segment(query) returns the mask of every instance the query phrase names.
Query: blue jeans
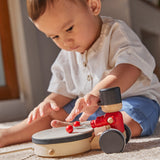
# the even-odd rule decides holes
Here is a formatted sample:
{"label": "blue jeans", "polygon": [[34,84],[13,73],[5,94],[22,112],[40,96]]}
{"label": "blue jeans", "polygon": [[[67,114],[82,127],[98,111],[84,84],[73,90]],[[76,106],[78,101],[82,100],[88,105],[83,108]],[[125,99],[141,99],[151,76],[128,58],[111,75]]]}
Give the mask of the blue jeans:
{"label": "blue jeans", "polygon": [[[160,112],[160,108],[159,104],[155,101],[145,97],[141,96],[135,96],[133,97],[129,97],[122,100],[122,107],[121,111],[125,111],[132,119],[139,123],[142,128],[142,131],[141,136],[147,136],[153,134],[154,131],[159,118]],[[101,116],[105,114],[101,109],[101,107],[99,107],[97,111],[88,118],[88,120],[93,120],[97,118],[99,116]],[[73,100],[65,106],[64,105],[64,110],[69,114],[75,105],[76,99]],[[72,121],[78,121],[81,114],[80,114]]]}

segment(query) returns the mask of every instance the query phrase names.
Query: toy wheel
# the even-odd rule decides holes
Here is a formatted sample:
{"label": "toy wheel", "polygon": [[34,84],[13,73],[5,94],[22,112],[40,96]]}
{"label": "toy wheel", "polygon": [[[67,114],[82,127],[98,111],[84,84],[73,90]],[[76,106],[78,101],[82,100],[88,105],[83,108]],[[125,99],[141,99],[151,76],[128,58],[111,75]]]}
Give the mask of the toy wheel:
{"label": "toy wheel", "polygon": [[126,144],[127,144],[131,137],[131,132],[129,127],[125,124],[124,123],[124,127],[126,132]]}
{"label": "toy wheel", "polygon": [[103,152],[108,153],[118,153],[123,151],[125,144],[124,136],[123,135],[119,130],[113,129],[108,129],[110,130],[106,130],[105,133],[104,131],[100,137],[99,144],[100,144],[100,148],[101,148]]}

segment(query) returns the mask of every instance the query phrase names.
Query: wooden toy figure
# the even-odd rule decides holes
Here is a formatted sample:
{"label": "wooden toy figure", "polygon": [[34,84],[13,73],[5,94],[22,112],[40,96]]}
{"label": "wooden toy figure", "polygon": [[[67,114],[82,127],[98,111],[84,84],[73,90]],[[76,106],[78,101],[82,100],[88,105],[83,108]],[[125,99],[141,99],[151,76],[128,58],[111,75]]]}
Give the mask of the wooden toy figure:
{"label": "wooden toy figure", "polygon": [[102,149],[106,153],[111,153],[122,152],[126,144],[129,140],[131,134],[129,129],[125,124],[124,126],[122,115],[120,111],[122,107],[120,90],[119,87],[104,89],[100,90],[100,101],[99,105],[103,108],[102,109],[106,114],[100,117],[98,117],[94,120],[80,123],[79,121],[74,122],[73,125],[69,125],[66,127],[54,128],[42,131],[35,133],[32,137],[32,141],[34,144],[34,151],[36,155],[47,157],[55,157],[66,156],[85,152],[92,149]]}
{"label": "wooden toy figure", "polygon": [[100,90],[100,101],[99,105],[101,106],[103,112],[107,112],[106,113],[104,116],[98,117],[90,122],[91,127],[94,128],[95,138],[94,137],[91,143],[92,148],[100,148],[106,153],[112,153],[119,152],[123,151],[124,148],[126,143],[129,141],[131,133],[130,134],[130,130],[123,122],[123,118],[121,113],[120,110],[122,107],[122,102],[121,98],[120,89],[119,87],[115,87],[113,88],[109,88]]}

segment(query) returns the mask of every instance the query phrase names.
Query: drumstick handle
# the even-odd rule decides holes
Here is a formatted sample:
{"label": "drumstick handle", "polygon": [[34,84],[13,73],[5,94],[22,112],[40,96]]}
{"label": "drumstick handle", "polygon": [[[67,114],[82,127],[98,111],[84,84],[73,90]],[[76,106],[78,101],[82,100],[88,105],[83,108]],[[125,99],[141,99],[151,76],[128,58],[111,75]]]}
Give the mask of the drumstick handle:
{"label": "drumstick handle", "polygon": [[90,127],[90,122],[92,121],[85,121],[80,123],[82,124],[80,125],[87,125],[88,126],[89,125]]}

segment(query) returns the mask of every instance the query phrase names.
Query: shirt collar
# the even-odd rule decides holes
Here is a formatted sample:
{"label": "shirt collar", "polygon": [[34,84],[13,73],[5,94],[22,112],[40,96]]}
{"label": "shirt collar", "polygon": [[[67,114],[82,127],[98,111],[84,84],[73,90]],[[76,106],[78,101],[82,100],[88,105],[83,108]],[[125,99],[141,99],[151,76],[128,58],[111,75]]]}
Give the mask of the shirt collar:
{"label": "shirt collar", "polygon": [[104,40],[106,37],[106,36],[109,32],[111,25],[110,25],[112,21],[113,23],[113,19],[109,17],[105,17],[103,16],[101,17],[102,21],[102,25],[101,32],[99,37],[89,49],[87,52],[88,55],[94,55],[96,53],[100,52],[100,51],[102,48],[104,41]]}

